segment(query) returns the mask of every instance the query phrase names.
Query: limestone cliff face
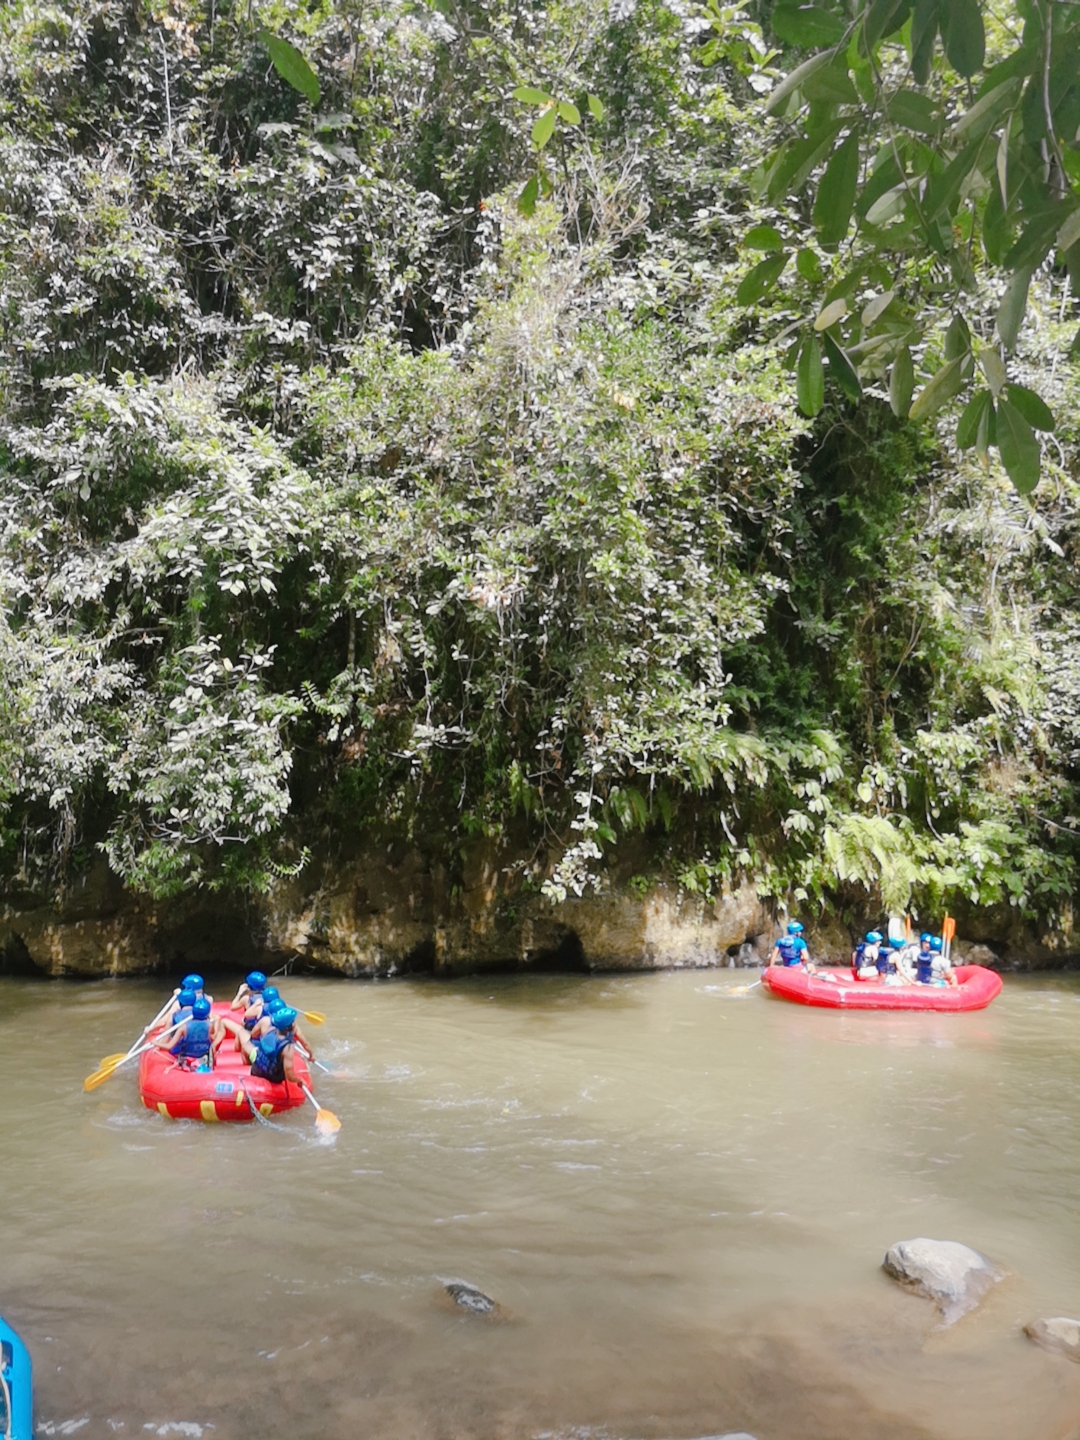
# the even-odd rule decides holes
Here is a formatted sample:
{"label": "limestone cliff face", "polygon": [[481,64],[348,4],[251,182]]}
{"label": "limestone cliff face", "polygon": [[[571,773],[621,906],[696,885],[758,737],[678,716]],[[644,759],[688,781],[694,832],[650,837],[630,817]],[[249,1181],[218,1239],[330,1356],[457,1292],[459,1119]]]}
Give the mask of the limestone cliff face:
{"label": "limestone cliff face", "polygon": [[[362,855],[317,865],[317,873],[278,882],[268,896],[238,900],[210,894],[154,905],[126,892],[102,863],[60,904],[11,900],[0,912],[0,963],[4,969],[49,975],[101,976],[141,973],[161,967],[278,966],[284,961],[354,977],[423,972],[449,975],[494,969],[548,967],[593,971],[712,967],[761,963],[781,928],[776,912],[747,882],[708,901],[666,881],[614,870],[604,890],[552,905],[538,890],[537,875],[490,842],[476,843],[459,860],[453,881],[445,864],[412,845],[375,843]],[[1080,936],[1039,936],[1026,932],[1006,915],[962,918],[958,958],[1009,969],[1057,967],[1080,960]],[[849,926],[830,914],[801,914],[815,958],[845,961],[862,918]]]}

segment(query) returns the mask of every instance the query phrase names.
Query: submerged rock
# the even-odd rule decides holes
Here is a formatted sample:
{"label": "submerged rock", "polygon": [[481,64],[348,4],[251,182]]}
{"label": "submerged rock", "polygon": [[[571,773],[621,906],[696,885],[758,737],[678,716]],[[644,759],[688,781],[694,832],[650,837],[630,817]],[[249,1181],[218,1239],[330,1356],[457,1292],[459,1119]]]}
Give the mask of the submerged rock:
{"label": "submerged rock", "polygon": [[1047,1319],[1037,1319],[1024,1326],[1024,1333],[1039,1346],[1051,1352],[1061,1354],[1080,1364],[1080,1320],[1063,1317],[1055,1317]]}
{"label": "submerged rock", "polygon": [[447,1294],[456,1305],[474,1314],[492,1317],[498,1314],[499,1308],[496,1302],[474,1286],[464,1281],[444,1281],[444,1288]]}
{"label": "submerged rock", "polygon": [[992,1286],[1002,1279],[1004,1273],[987,1258],[969,1247],[957,1242],[917,1238],[896,1243],[888,1251],[883,1262],[884,1270],[906,1288],[937,1303],[947,1325],[974,1308]]}

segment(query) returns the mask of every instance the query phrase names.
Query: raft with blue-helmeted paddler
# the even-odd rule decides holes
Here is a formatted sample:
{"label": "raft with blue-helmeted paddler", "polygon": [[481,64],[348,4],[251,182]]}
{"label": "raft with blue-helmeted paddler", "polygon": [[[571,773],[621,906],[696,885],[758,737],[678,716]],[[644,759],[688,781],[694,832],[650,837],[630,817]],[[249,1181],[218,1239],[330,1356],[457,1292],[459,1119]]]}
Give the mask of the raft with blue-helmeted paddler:
{"label": "raft with blue-helmeted paddler", "polygon": [[[140,1058],[139,1087],[143,1105],[169,1118],[238,1122],[252,1121],[257,1114],[265,1118],[305,1104],[304,1086],[311,1086],[311,1076],[304,1056],[296,1046],[293,1061],[299,1084],[286,1080],[276,1083],[253,1074],[243,1055],[228,1038],[218,1051],[213,1068],[190,1067],[162,1047],[147,1050]],[[226,1018],[231,1015],[229,1004],[215,1001],[212,1012]],[[163,1032],[163,1024],[150,1033],[151,1040]]]}

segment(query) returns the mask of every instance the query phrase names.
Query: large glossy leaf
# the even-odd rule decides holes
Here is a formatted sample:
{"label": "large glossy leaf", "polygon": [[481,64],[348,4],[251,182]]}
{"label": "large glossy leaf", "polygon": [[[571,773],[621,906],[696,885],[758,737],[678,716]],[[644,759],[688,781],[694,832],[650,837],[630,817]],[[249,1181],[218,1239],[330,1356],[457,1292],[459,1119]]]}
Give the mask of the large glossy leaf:
{"label": "large glossy leaf", "polygon": [[818,414],[824,401],[824,375],[820,344],[817,334],[810,333],[806,336],[799,354],[797,369],[797,397],[799,409],[809,418]]}
{"label": "large glossy leaf", "polygon": [[813,326],[815,331],[820,332],[832,326],[847,313],[848,307],[846,298],[839,297],[826,304],[815,318]]}
{"label": "large glossy leaf", "polygon": [[1037,268],[1050,252],[1067,211],[1064,205],[1055,206],[1034,217],[1025,227],[1018,241],[1006,254],[1002,262],[1005,268],[1015,270],[1027,268],[1033,270]]}
{"label": "large glossy leaf", "polygon": [[923,388],[915,399],[909,411],[909,418],[914,421],[923,419],[935,413],[959,392],[962,383],[961,368],[963,361],[962,357],[957,357],[941,367]]}
{"label": "large glossy leaf", "polygon": [[970,400],[961,415],[956,432],[956,444],[961,451],[974,447],[977,443],[980,426],[983,422],[985,407],[993,405],[993,398],[989,390],[981,389]]}
{"label": "large glossy leaf", "polygon": [[931,222],[941,216],[949,217],[955,208],[963,184],[978,161],[982,142],[976,141],[965,146],[940,174],[932,176],[928,184],[923,207],[924,216],[927,222]]}
{"label": "large glossy leaf", "polygon": [[1029,389],[1017,384],[1010,384],[1007,388],[1007,399],[1024,417],[1035,430],[1051,432],[1055,429],[1055,420],[1053,414],[1041,397]]}
{"label": "large glossy leaf", "polygon": [[986,94],[958,118],[953,128],[956,135],[965,139],[985,134],[999,123],[1002,117],[1018,97],[1021,83],[1019,78],[1009,78]]}
{"label": "large glossy leaf", "polygon": [[294,89],[306,97],[313,107],[318,105],[321,93],[318,80],[304,56],[292,44],[264,29],[259,32],[259,38],[269,54],[273,66],[282,79]]}
{"label": "large glossy leaf", "polygon": [[912,75],[916,84],[923,85],[928,81],[933,59],[934,46],[938,30],[942,0],[916,0],[911,26],[910,39],[912,58]]}
{"label": "large glossy leaf", "polygon": [[1007,287],[998,309],[996,320],[999,335],[1006,348],[1010,350],[1014,348],[1026,308],[1029,288],[1032,276],[1031,269],[1022,269],[1013,276]]}
{"label": "large glossy leaf", "polygon": [[553,103],[549,108],[542,113],[532,127],[532,141],[538,150],[542,150],[550,140],[554,132],[556,123],[557,112]]}
{"label": "large glossy leaf", "polygon": [[909,411],[914,387],[914,368],[910,349],[906,346],[901,349],[894,362],[890,375],[889,395],[891,408],[898,418],[906,417]]}
{"label": "large glossy leaf", "polygon": [[799,89],[810,76],[823,67],[832,63],[833,59],[832,55],[826,51],[810,58],[785,77],[770,93],[766,108],[768,113],[776,113],[795,90]]}
{"label": "large glossy leaf", "polygon": [[814,5],[799,5],[787,0],[783,0],[773,8],[771,19],[772,29],[778,37],[790,44],[807,49],[836,45],[844,36],[846,28],[842,20],[830,11]]}
{"label": "large glossy leaf", "polygon": [[1056,238],[1056,244],[1062,254],[1070,250],[1080,239],[1080,208],[1076,208],[1061,226]]}
{"label": "large glossy leaf", "polygon": [[1029,423],[1019,409],[1008,400],[1000,399],[997,409],[997,442],[1003,465],[1018,493],[1025,495],[1031,492],[1038,483],[1041,460],[1040,447]]}
{"label": "large glossy leaf", "polygon": [[912,9],[912,0],[870,0],[866,8],[863,23],[863,46],[866,53],[871,53],[882,38],[892,34],[904,24]]}
{"label": "large glossy leaf", "polygon": [[858,95],[849,75],[846,64],[841,63],[831,65],[816,71],[806,79],[802,87],[806,99],[812,102],[831,104],[855,104],[858,100]]}
{"label": "large glossy leaf", "polygon": [[940,11],[940,23],[946,56],[958,74],[966,78],[971,76],[982,66],[985,53],[985,32],[981,10],[978,0],[945,0]]}
{"label": "large glossy leaf", "polygon": [[856,404],[862,399],[862,387],[857,373],[846,352],[828,332],[824,332],[821,337],[825,356],[829,366],[830,374],[846,397]]}
{"label": "large glossy leaf", "polygon": [[986,456],[989,449],[997,443],[997,420],[996,409],[993,399],[990,404],[984,408],[980,413],[975,441],[975,447],[980,454]]}
{"label": "large glossy leaf", "polygon": [[778,250],[783,247],[783,240],[779,230],[775,226],[764,224],[752,226],[743,238],[743,243],[746,248],[765,251]]}
{"label": "large glossy leaf", "polygon": [[846,236],[854,204],[859,172],[859,140],[857,131],[853,131],[837,149],[831,158],[820,183],[813,211],[813,219],[823,245],[836,245]]}
{"label": "large glossy leaf", "polygon": [[761,299],[774,284],[786,266],[789,256],[785,251],[767,257],[754,266],[743,279],[736,291],[736,302],[741,305],[751,304]]}
{"label": "large glossy leaf", "polygon": [[550,94],[534,87],[524,86],[518,86],[512,93],[512,98],[525,103],[537,105],[547,105],[551,103],[553,98]]}
{"label": "large glossy leaf", "polygon": [[887,103],[888,116],[897,123],[917,132],[929,135],[935,135],[940,127],[941,121],[940,113],[932,101],[926,96],[916,91],[902,90],[890,97]]}

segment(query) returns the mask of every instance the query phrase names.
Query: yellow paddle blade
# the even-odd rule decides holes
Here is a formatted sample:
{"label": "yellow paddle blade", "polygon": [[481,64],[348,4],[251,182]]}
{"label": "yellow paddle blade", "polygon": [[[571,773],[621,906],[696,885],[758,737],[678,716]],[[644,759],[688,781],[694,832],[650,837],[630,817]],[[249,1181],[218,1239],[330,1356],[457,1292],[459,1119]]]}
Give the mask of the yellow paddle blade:
{"label": "yellow paddle blade", "polygon": [[116,1066],[100,1069],[85,1079],[83,1083],[83,1089],[87,1092],[93,1091],[97,1088],[114,1073]]}
{"label": "yellow paddle blade", "polygon": [[326,1015],[320,1012],[304,1010],[300,1012],[307,1021],[316,1025],[322,1025],[326,1020]]}
{"label": "yellow paddle blade", "polygon": [[119,1052],[103,1058],[99,1063],[99,1068],[111,1067],[116,1065],[126,1058],[130,1052]]}
{"label": "yellow paddle blade", "polygon": [[316,1128],[322,1134],[327,1135],[335,1133],[341,1128],[341,1121],[334,1113],[319,1106],[316,1117]]}

